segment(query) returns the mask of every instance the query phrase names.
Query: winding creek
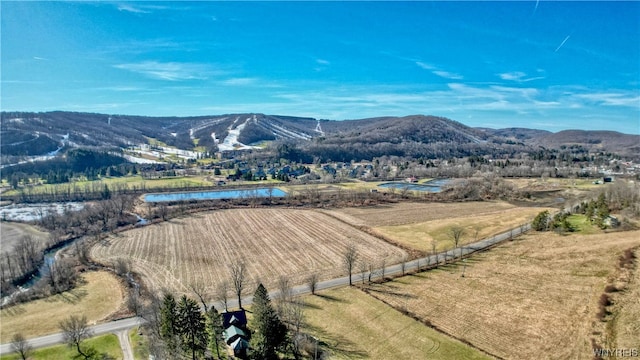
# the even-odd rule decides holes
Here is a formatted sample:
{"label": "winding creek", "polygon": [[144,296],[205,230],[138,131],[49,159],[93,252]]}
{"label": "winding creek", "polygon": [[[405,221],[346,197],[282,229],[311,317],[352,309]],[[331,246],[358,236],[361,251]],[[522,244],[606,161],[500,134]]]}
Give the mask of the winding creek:
{"label": "winding creek", "polygon": [[[225,190],[194,192],[158,193],[144,195],[143,199],[147,202],[165,202],[191,200],[228,199],[247,198],[276,197],[286,196],[286,192],[276,188],[256,188],[254,189]],[[0,208],[0,218],[4,220],[27,222],[36,221],[52,213],[62,214],[66,211],[79,211],[85,207],[85,203],[75,202],[67,202],[65,203],[21,204],[6,205]],[[43,263],[33,274],[17,284],[18,291],[2,298],[0,303],[4,306],[16,295],[29,290],[41,279],[46,276],[51,266],[55,263],[58,253],[73,245],[79,238],[72,238],[45,250]],[[138,214],[132,213],[137,219],[137,226],[147,225],[148,221]]]}

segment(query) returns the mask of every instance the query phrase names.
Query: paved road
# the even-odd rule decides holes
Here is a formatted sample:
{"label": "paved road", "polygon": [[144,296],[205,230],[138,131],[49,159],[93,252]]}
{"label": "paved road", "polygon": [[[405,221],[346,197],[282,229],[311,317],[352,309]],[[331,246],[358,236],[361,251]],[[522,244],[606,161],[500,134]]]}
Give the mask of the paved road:
{"label": "paved road", "polygon": [[[438,254],[437,257],[441,264],[445,256],[449,261],[462,255],[465,256],[475,252],[483,250],[509,239],[519,235],[524,231],[528,231],[531,225],[526,225],[462,247]],[[143,319],[138,317],[134,317],[97,325],[92,327],[93,334],[98,335],[108,333],[116,333],[130,329],[143,323]],[[63,342],[62,334],[58,333],[36,338],[30,339],[29,342],[33,348],[37,348],[54,345]],[[406,262],[404,271],[407,272],[418,269],[418,264],[422,269],[429,264],[433,265],[436,261],[436,255],[433,255]],[[317,283],[316,289],[320,290],[349,285],[349,278],[346,276]],[[385,268],[385,276],[397,275],[402,273],[402,268],[401,264],[392,265]],[[301,295],[310,293],[309,289],[307,285],[301,285],[293,288],[292,291],[293,295]],[[362,279],[362,276],[368,277],[368,272],[361,274],[360,272],[354,271],[351,282],[356,283]],[[0,355],[12,352],[11,344],[2,344],[0,347]],[[249,296],[242,299],[242,305],[250,305],[254,296]],[[231,300],[227,303],[229,308],[235,308],[239,305],[237,300]],[[272,291],[270,294],[271,299],[279,297],[279,291]],[[224,310],[222,303],[215,303],[214,305],[217,309]],[[374,273],[380,275],[382,269],[376,269]]]}
{"label": "paved road", "polygon": [[[91,329],[94,335],[100,335],[110,333],[116,333],[119,331],[127,330],[139,325],[143,320],[137,317],[134,317],[92,326]],[[44,347],[62,343],[63,339],[62,332],[41,337],[35,338],[29,340],[30,345],[34,348]],[[11,344],[2,344],[0,347],[0,354],[12,353]]]}

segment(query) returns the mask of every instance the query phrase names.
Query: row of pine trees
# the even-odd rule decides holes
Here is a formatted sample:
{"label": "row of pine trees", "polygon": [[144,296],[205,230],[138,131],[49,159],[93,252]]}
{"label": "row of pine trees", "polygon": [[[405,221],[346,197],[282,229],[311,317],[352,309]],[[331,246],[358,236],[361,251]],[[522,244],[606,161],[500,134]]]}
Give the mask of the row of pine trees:
{"label": "row of pine trees", "polygon": [[[177,300],[172,293],[166,293],[163,297],[159,315],[159,327],[160,337],[164,344],[166,356],[173,359],[188,358],[193,360],[200,359],[206,356],[214,356],[219,359],[226,357],[226,351],[223,335],[223,317],[213,306],[209,307],[203,303],[201,308],[198,302],[184,295]],[[285,349],[287,341],[287,328],[281,320],[272,304],[267,291],[263,285],[259,284],[254,294],[253,300],[251,321],[249,325],[250,333],[250,344],[249,359],[278,359],[278,353]]]}

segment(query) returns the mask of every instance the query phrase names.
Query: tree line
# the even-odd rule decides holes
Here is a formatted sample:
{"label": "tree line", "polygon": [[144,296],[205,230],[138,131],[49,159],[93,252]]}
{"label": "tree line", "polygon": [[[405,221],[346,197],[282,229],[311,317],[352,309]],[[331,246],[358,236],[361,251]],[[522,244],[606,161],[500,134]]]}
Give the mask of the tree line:
{"label": "tree line", "polygon": [[591,224],[603,229],[614,226],[621,225],[612,223],[611,221],[618,221],[609,218],[613,210],[622,214],[628,214],[634,217],[640,215],[640,188],[633,182],[625,182],[621,181],[613,184],[606,189],[600,192],[596,198],[583,201],[570,209],[559,212],[553,216],[546,210],[538,213],[532,222],[532,228],[537,231],[546,231],[550,230],[558,232],[571,232],[576,230],[569,220],[570,214],[577,214],[584,215]]}

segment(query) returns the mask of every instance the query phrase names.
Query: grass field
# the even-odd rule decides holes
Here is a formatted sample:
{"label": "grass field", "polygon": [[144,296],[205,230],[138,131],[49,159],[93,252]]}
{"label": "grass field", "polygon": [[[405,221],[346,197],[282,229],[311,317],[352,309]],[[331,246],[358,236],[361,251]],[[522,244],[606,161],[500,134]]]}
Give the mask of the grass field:
{"label": "grass field", "polygon": [[[601,185],[593,184],[594,179],[576,179],[554,178],[549,178],[545,179],[539,178],[520,178],[516,179],[504,179],[508,182],[516,186],[517,188],[525,190],[534,190],[543,191],[567,189],[591,190],[606,186],[606,185],[599,184]],[[600,177],[599,180],[603,180]]]}
{"label": "grass field", "polygon": [[592,224],[586,216],[581,214],[570,215],[567,219],[573,228],[574,232],[578,232],[583,235],[604,233],[603,231],[596,226]]}
{"label": "grass field", "polygon": [[120,283],[110,272],[88,272],[83,275],[84,283],[70,291],[46,298],[12,306],[0,310],[0,343],[8,343],[14,334],[21,333],[28,338],[59,332],[59,322],[72,314],[85,315],[91,325],[96,323],[117,310],[123,301],[123,293]]}
{"label": "grass field", "polygon": [[529,207],[521,207],[498,201],[495,202],[435,203],[416,203],[404,202],[395,204],[364,208],[347,208],[327,211],[331,215],[356,226],[365,226],[382,235],[394,241],[414,249],[422,251],[431,251],[431,240],[437,240],[437,250],[444,250],[453,248],[453,244],[449,235],[449,229],[454,226],[460,226],[466,231],[461,240],[461,244],[465,244],[500,233],[529,222],[540,212],[544,210],[554,210],[549,208]]}
{"label": "grass field", "polygon": [[345,275],[343,268],[343,254],[349,244],[354,244],[361,259],[376,263],[385,258],[388,264],[400,261],[406,253],[402,250],[317,211],[285,209],[234,209],[203,213],[125,232],[111,237],[91,249],[91,257],[108,264],[118,258],[130,258],[135,271],[143,275],[145,284],[156,290],[166,287],[175,291],[192,295],[188,285],[196,283],[205,284],[207,293],[211,295],[219,282],[231,280],[228,267],[233,261],[244,260],[247,266],[247,289],[249,294],[260,279],[268,289],[275,289],[276,280],[282,275],[288,275],[292,284],[302,284],[307,276],[314,272],[319,274],[321,280]]}
{"label": "grass field", "polygon": [[433,271],[405,277],[380,285],[372,285],[371,290],[374,295],[431,323],[454,337],[462,339],[487,352],[507,359],[593,359],[590,342],[592,323],[596,321],[597,305],[607,280],[615,271],[617,260],[623,250],[640,244],[640,231],[606,234],[561,236],[551,233],[530,234],[487,252],[475,255],[466,262],[465,277],[461,277],[462,268],[458,265],[452,265]]}
{"label": "grass field", "polygon": [[[83,343],[85,347],[93,347],[100,354],[107,354],[109,359],[118,360],[124,359],[117,336],[113,334],[106,334],[88,339]],[[71,348],[65,345],[58,345],[34,350],[29,359],[32,360],[65,360],[74,359],[78,354],[75,348]],[[10,355],[0,356],[0,359],[5,360],[17,360],[21,358],[16,355],[12,354]]]}
{"label": "grass field", "polygon": [[147,338],[139,334],[139,330],[137,327],[129,331],[129,335],[130,343],[134,353],[135,360],[148,360],[149,358],[148,342]]}
{"label": "grass field", "polygon": [[[75,187],[82,191],[86,187],[90,188],[99,183],[99,188],[105,184],[109,186],[121,186],[128,189],[139,188],[144,188],[150,190],[157,188],[169,188],[173,187],[180,188],[190,186],[196,187],[205,186],[213,186],[212,182],[205,180],[205,176],[174,177],[158,179],[144,179],[139,175],[134,176],[114,177],[108,177],[93,181],[79,181],[71,183],[61,184],[46,184],[33,187],[29,190],[35,194],[55,192],[63,193]],[[10,190],[3,193],[8,196],[18,194],[17,190]]]}
{"label": "grass field", "polygon": [[331,359],[487,359],[490,358],[464,344],[440,333],[403,314],[382,302],[377,300],[354,288],[342,288],[321,292],[314,296],[306,296],[305,320],[307,324],[305,330],[321,340],[332,354]]}
{"label": "grass field", "polygon": [[46,242],[49,238],[47,233],[40,231],[36,228],[30,225],[21,223],[1,221],[0,224],[0,255],[9,252],[13,249],[15,243],[23,236],[31,236],[36,240],[44,247]]}
{"label": "grass field", "polygon": [[640,262],[640,250],[635,250],[636,260],[636,267],[628,284],[627,290],[619,296],[620,302],[616,307],[618,313],[613,320],[613,325],[611,329],[615,339],[614,347],[624,349],[637,349],[640,351]]}

